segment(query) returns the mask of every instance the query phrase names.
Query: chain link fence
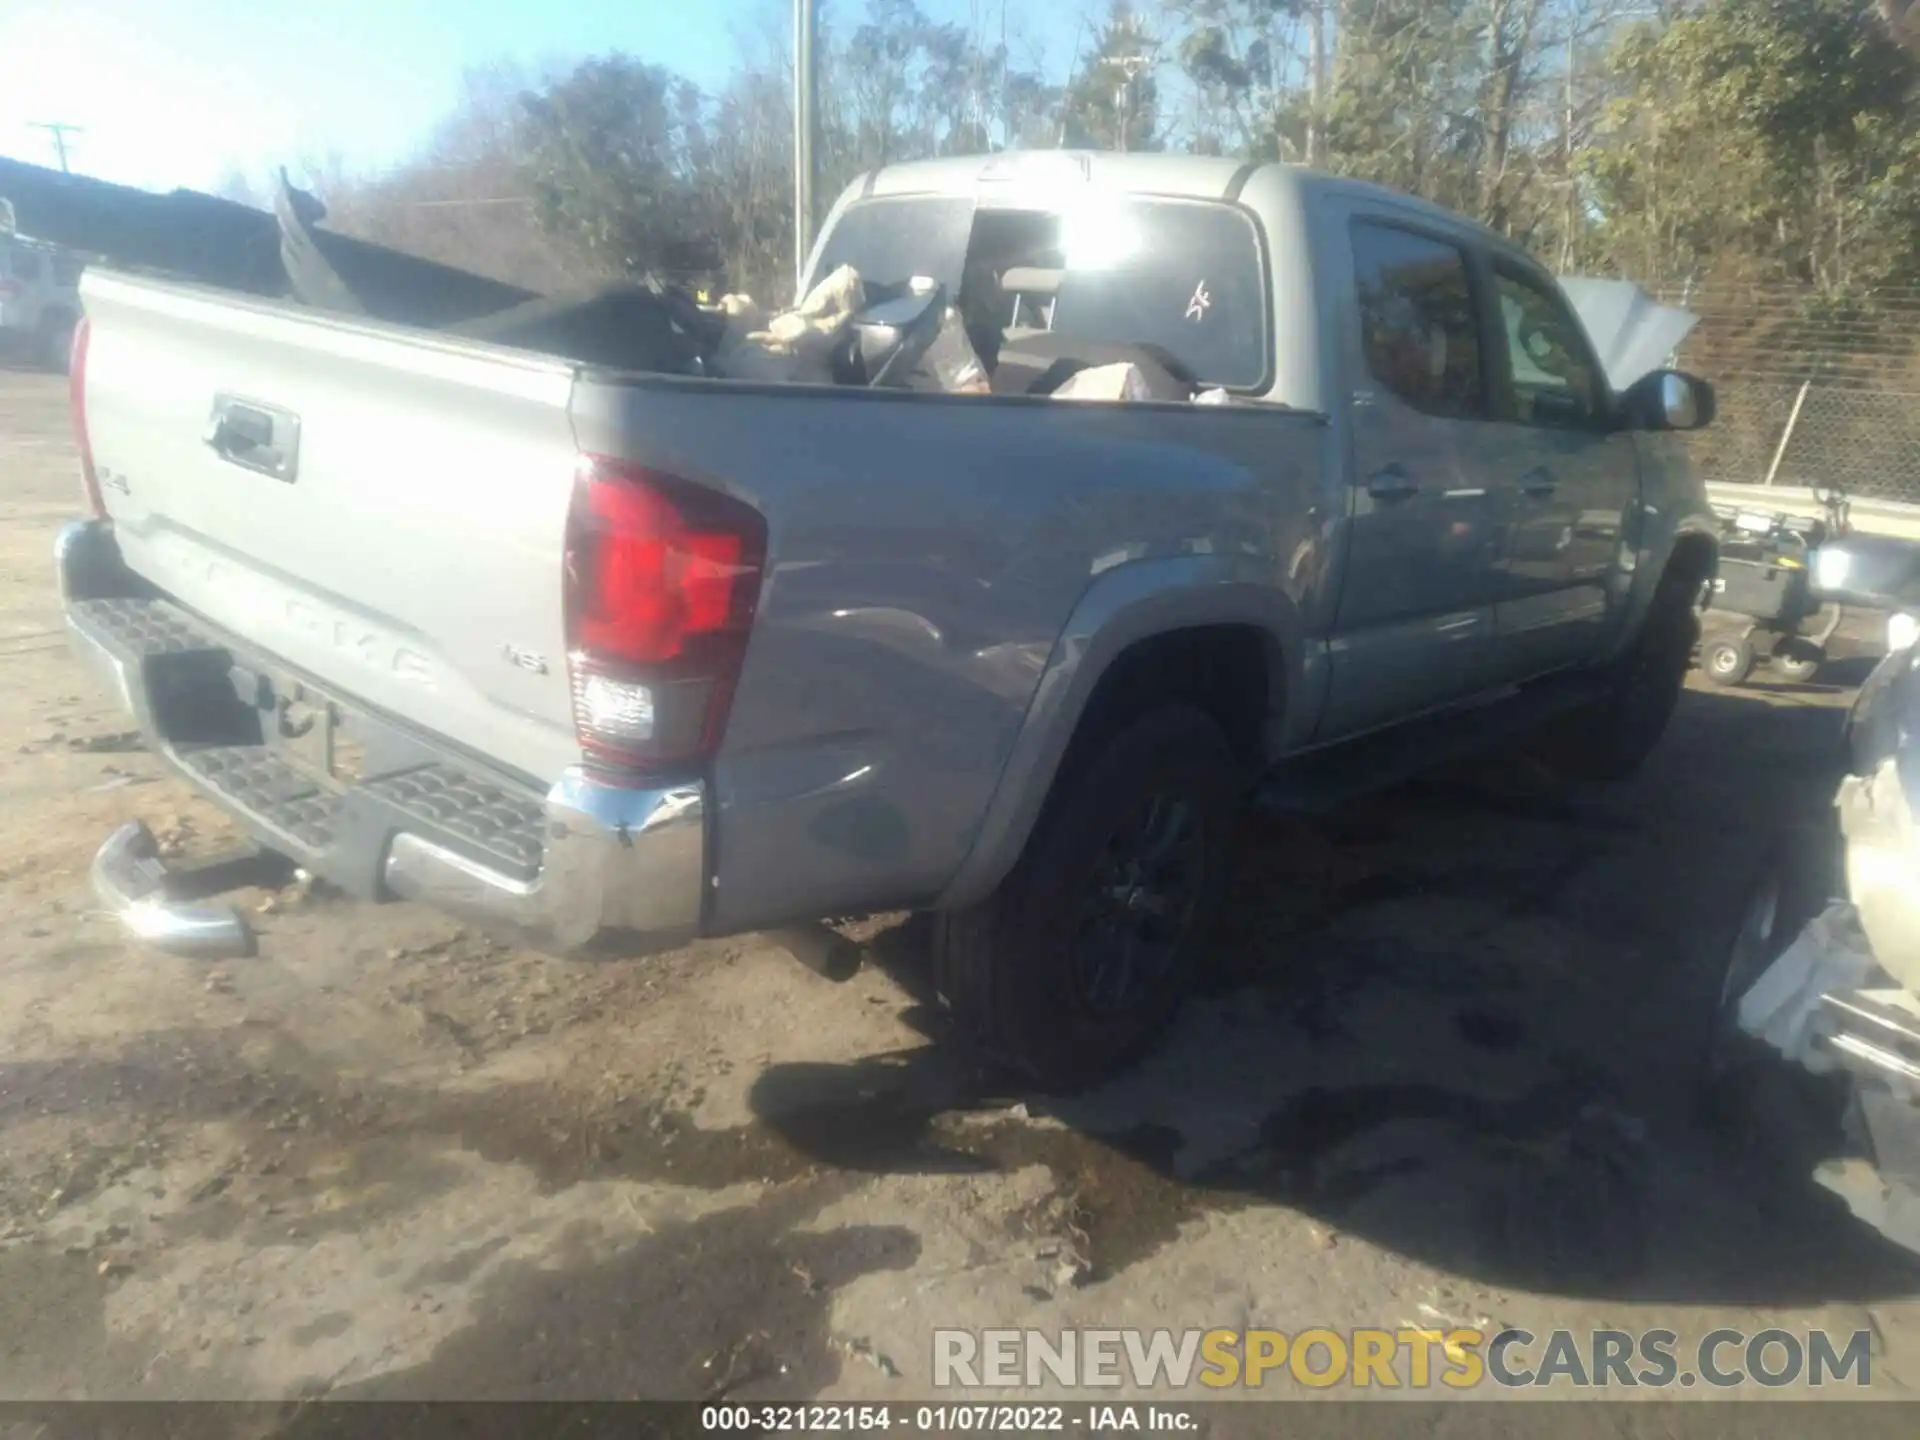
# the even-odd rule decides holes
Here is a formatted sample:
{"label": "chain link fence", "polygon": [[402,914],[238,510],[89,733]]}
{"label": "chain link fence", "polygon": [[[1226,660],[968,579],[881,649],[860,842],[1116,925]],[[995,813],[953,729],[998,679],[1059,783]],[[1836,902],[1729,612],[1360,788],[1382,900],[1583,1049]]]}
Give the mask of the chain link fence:
{"label": "chain link fence", "polygon": [[1657,297],[1696,312],[1701,323],[1680,351],[1677,363],[1712,380],[1719,396],[1716,424],[1689,438],[1695,461],[1708,482],[1799,487],[1837,485],[1856,498],[1920,504],[1920,289],[1876,296],[1868,303],[1843,307],[1791,287],[1730,287],[1715,289],[1675,286]]}
{"label": "chain link fence", "polygon": [[1785,387],[1735,377],[1718,383],[1719,415],[1712,427],[1693,436],[1690,443],[1695,462],[1708,482],[1777,485],[1802,488],[1838,486],[1856,497],[1920,504],[1920,393],[1842,388],[1810,382]]}

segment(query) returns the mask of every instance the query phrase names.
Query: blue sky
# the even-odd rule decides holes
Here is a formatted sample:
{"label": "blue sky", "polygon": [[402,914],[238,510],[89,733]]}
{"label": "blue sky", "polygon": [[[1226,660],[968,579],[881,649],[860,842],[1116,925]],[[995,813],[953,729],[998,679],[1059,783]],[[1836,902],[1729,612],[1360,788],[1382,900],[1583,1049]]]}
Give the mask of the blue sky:
{"label": "blue sky", "polygon": [[[380,168],[406,156],[455,100],[463,70],[503,59],[530,65],[617,48],[672,67],[708,86],[718,85],[742,53],[765,53],[766,37],[790,31],[790,0],[300,0],[0,0],[0,155],[51,164],[52,140],[28,122],[59,121],[83,127],[69,142],[74,170],[147,188],[212,187],[232,168],[258,178],[280,163],[338,155],[352,170]],[[1066,73],[1087,13],[1105,9],[1104,0],[919,0],[936,18],[979,25],[997,39],[1004,15],[1018,55],[1038,51],[1056,76]],[[852,17],[866,0],[823,0],[829,13]]]}

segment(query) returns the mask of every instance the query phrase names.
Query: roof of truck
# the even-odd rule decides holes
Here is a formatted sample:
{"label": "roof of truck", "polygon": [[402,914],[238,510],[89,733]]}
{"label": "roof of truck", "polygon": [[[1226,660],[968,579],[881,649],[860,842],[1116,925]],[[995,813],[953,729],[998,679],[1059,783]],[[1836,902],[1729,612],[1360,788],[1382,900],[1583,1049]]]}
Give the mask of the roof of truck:
{"label": "roof of truck", "polygon": [[989,195],[998,184],[1064,175],[1125,190],[1203,199],[1234,200],[1255,175],[1323,193],[1361,195],[1456,226],[1466,226],[1505,246],[1512,243],[1459,213],[1383,186],[1281,162],[1250,162],[1232,158],[1156,153],[1125,153],[1072,150],[1027,150],[909,162],[880,167],[854,180],[852,188],[864,197],[917,195]]}

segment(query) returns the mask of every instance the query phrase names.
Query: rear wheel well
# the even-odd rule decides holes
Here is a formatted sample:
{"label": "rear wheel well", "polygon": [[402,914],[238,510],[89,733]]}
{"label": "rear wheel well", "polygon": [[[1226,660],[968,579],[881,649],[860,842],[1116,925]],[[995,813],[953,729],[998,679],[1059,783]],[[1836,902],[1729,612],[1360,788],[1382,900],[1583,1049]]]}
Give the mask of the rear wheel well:
{"label": "rear wheel well", "polygon": [[1251,779],[1265,763],[1265,733],[1273,685],[1269,637],[1254,625],[1227,624],[1169,631],[1131,644],[1107,667],[1089,698],[1059,771],[1063,777],[1098,753],[1104,742],[1149,711],[1171,704],[1191,704],[1218,723],[1234,757]]}

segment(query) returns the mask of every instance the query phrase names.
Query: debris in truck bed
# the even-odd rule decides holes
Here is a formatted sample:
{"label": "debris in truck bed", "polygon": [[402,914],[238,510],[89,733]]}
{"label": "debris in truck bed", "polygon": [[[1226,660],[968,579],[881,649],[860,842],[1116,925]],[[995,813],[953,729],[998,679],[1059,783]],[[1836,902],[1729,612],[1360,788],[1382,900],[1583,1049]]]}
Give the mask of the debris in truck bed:
{"label": "debris in truck bed", "polygon": [[1114,364],[1082,370],[1071,376],[1053,392],[1053,398],[1064,400],[1119,402],[1145,402],[1154,398],[1146,378],[1138,366],[1130,364]]}
{"label": "debris in truck bed", "polygon": [[829,383],[832,378],[832,350],[865,300],[865,287],[857,270],[845,265],[821,281],[795,308],[769,318],[746,296],[727,296],[722,303],[730,321],[713,362],[721,376],[739,380]]}
{"label": "debris in truck bed", "polygon": [[993,393],[1042,396],[1056,394],[1065,381],[1084,370],[1127,364],[1137,369],[1146,387],[1148,400],[1188,402],[1200,387],[1196,379],[1176,358],[1158,346],[1096,342],[1051,331],[1034,331],[1008,336],[1001,345],[992,370]]}
{"label": "debris in truck bed", "polygon": [[929,373],[940,392],[959,394],[991,394],[990,378],[968,334],[960,310],[949,306],[944,313],[939,331],[922,362],[922,369]]}
{"label": "debris in truck bed", "polygon": [[617,369],[679,375],[707,374],[707,358],[718,345],[726,324],[720,312],[704,308],[684,292],[652,280],[601,287],[584,293],[539,299],[453,328],[453,333],[469,338]]}

